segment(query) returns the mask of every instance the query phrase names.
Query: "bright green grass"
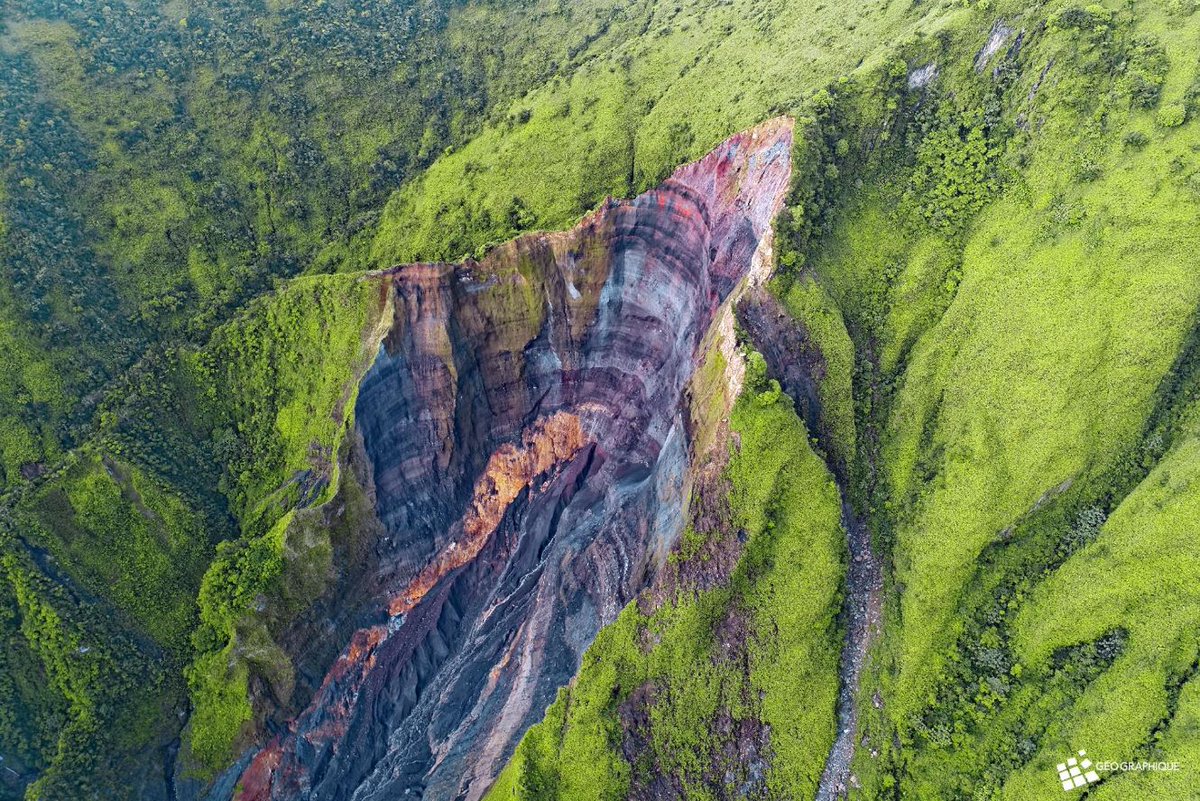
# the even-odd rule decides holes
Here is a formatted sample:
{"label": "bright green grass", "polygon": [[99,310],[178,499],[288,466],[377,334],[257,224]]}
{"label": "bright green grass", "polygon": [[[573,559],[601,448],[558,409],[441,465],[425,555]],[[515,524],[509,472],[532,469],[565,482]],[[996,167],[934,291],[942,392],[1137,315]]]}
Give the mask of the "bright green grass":
{"label": "bright green grass", "polygon": [[[329,482],[309,503],[316,507],[333,497],[341,479],[337,453],[352,416],[359,381],[372,361],[387,320],[379,281],[344,275],[297,279],[257,304],[244,317],[218,330],[209,345],[192,359],[196,382],[204,388],[218,425],[213,438],[234,454],[224,483],[244,528],[242,539],[221,543],[198,591],[200,625],[192,636],[197,656],[187,673],[195,711],[190,723],[188,744],[205,772],[224,767],[252,714],[248,690],[251,670],[270,682],[281,698],[291,694],[291,664],[271,638],[267,622],[285,620],[323,592],[331,555],[328,531],[313,532],[308,512],[291,510],[300,500],[300,476]],[[254,610],[259,598],[268,598],[267,609]]]}
{"label": "bright green grass", "polygon": [[199,591],[200,625],[194,636],[197,656],[186,672],[193,705],[187,733],[188,754],[204,768],[213,770],[225,766],[254,713],[248,693],[251,667],[265,668],[268,673],[291,672],[287,659],[271,641],[261,622],[251,613],[252,605],[269,591],[271,581],[279,578],[284,570],[284,548],[286,533],[293,516],[290,512],[280,519],[267,534],[247,542],[222,543]]}
{"label": "bright green grass", "polygon": [[237,320],[217,330],[206,347],[188,359],[195,383],[203,389],[205,402],[215,411],[215,438],[233,453],[227,492],[244,527],[275,522],[270,507],[296,491],[288,481],[304,470],[330,472],[333,450],[347,422],[357,388],[352,378],[360,374],[374,357],[374,350],[366,344],[377,336],[372,330],[380,313],[381,295],[378,282],[355,276],[322,276],[293,280],[255,304]]}
{"label": "bright green grass", "polygon": [[[1193,676],[1181,689],[1168,728],[1157,743],[1157,747],[1148,760],[1179,763],[1180,769],[1172,771],[1150,771],[1135,773],[1110,774],[1107,782],[1093,791],[1091,796],[1100,801],[1135,801],[1171,798],[1186,799],[1195,797],[1196,787],[1194,767],[1200,760],[1200,682]],[[1097,750],[1088,752],[1106,758],[1105,752]]]}
{"label": "bright green grass", "polygon": [[844,575],[845,541],[840,522],[840,496],[829,471],[807,442],[807,432],[786,397],[765,408],[751,404],[744,395],[734,411],[731,427],[742,436],[741,449],[731,463],[730,474],[734,484],[733,507],[750,533],[762,532],[759,540],[751,541],[733,584],[736,592],[744,570],[750,580],[743,600],[755,611],[758,637],[751,659],[750,684],[762,697],[761,719],[770,727],[774,757],[768,779],[770,788],[781,797],[805,797],[813,793],[834,735],[838,661],[841,638],[833,620],[839,609],[839,588]]}
{"label": "bright green grass", "polygon": [[[1054,32],[1026,46],[1027,65],[1002,113],[1038,121],[1030,131],[1012,130],[996,158],[1002,177],[995,199],[960,232],[913,223],[908,210],[922,207],[902,162],[863,176],[866,185],[843,196],[833,230],[808,257],[809,270],[844,315],[859,361],[874,353],[883,400],[881,529],[894,566],[887,624],[871,684],[881,688],[886,709],[867,715],[873,743],[885,752],[879,764],[861,753],[857,768],[868,798],[889,797],[898,776],[903,797],[1036,798],[1054,792],[1052,765],[1082,746],[1106,759],[1158,753],[1152,743],[1184,753],[1195,688],[1177,685],[1195,657],[1195,632],[1170,630],[1154,641],[1126,621],[1157,621],[1176,591],[1129,571],[1111,579],[1117,564],[1063,568],[1077,583],[1051,597],[1058,575],[1035,593],[1035,607],[1022,607],[1027,588],[1037,585],[1060,523],[1034,521],[1038,543],[1002,537],[1060,495],[1074,503],[1105,496],[1111,471],[1138,447],[1159,391],[1192,325],[1200,291],[1195,265],[1200,198],[1195,159],[1200,143],[1193,113],[1178,125],[1160,109],[1195,102],[1198,17],[1150,7],[1111,22],[1116,42],[1151,33],[1159,37],[1168,62],[1157,107],[1131,106],[1129,84],[1137,58],[1116,82],[1102,76],[1106,49],[1073,30]],[[1045,663],[1054,647],[1086,645],[1119,627],[1131,630],[1125,649],[1112,666],[1083,652],[1051,668]],[[1084,630],[1052,600],[1078,591],[1089,581],[1114,598],[1110,613],[1095,615]],[[1165,506],[1159,547],[1175,542],[1177,580],[1195,583],[1191,534]],[[1187,781],[1176,774],[1113,781],[1110,798],[1149,798]],[[1014,675],[979,675],[959,686],[974,645],[1017,659]],[[1131,548],[1148,548],[1150,522],[1135,524],[1115,513],[1105,532],[1124,531]],[[959,64],[943,78],[969,103],[971,74]],[[1051,57],[1056,63],[1030,105],[1027,94]],[[859,371],[855,387],[860,414],[867,395]],[[905,751],[887,754],[893,732],[900,733]],[[1165,469],[1174,477],[1187,457],[1176,454]],[[1180,514],[1186,514],[1186,480],[1178,480]],[[1056,626],[1068,627],[1071,636],[1052,636]],[[1127,501],[1149,492],[1153,478]]]}
{"label": "bright green grass", "polygon": [[933,31],[964,10],[946,3],[913,8],[903,3],[821,4],[767,4],[738,0],[729,4],[702,2],[658,6],[645,32],[585,64],[568,79],[547,84],[514,103],[505,123],[491,125],[464,147],[440,159],[418,181],[391,197],[373,247],[372,259],[380,265],[423,259],[453,259],[528,227],[563,228],[608,195],[629,196],[658,183],[675,165],[703,154],[723,138],[781,111],[798,109],[807,96],[835,76],[854,70],[864,58],[868,67],[882,53],[881,46],[922,30]]}
{"label": "bright green grass", "polygon": [[187,653],[188,634],[195,623],[195,593],[210,553],[202,519],[186,503],[159,482],[134,467],[89,453],[54,481],[45,485],[23,506],[22,517],[29,523],[36,542],[49,550],[93,592],[109,598],[159,643],[175,652],[177,657]]}
{"label": "bright green grass", "polygon": [[[1113,629],[1128,630],[1128,644],[1109,670],[1090,687],[1059,720],[1034,760],[1007,781],[1004,799],[1042,799],[1054,764],[1082,748],[1095,760],[1180,759],[1195,752],[1195,742],[1187,742],[1187,727],[1167,729],[1168,739],[1149,752],[1142,747],[1161,721],[1169,721],[1176,699],[1169,699],[1169,688],[1182,677],[1193,678],[1200,645],[1195,622],[1200,616],[1200,543],[1193,528],[1200,517],[1200,436],[1191,433],[1111,514],[1098,539],[1079,552],[1037,588],[1016,621],[1015,649],[1031,670],[1043,669],[1055,649],[1090,641]],[[1187,777],[1164,775],[1159,779],[1121,773],[1110,778],[1097,797],[1132,800],[1188,796],[1168,792]],[[1195,680],[1180,697],[1184,720],[1195,714]],[[1183,771],[1196,770],[1185,763]]]}
{"label": "bright green grass", "polygon": [[[633,774],[655,768],[681,781],[689,798],[717,798],[707,775],[718,742],[712,724],[724,709],[736,719],[754,718],[769,726],[773,760],[766,781],[778,797],[811,796],[833,736],[839,637],[832,621],[845,561],[838,492],[822,461],[808,445],[806,433],[786,396],[749,391],[736,403],[731,422],[742,441],[729,466],[735,524],[749,532],[749,543],[729,585],[697,595],[685,594],[646,618],[633,603],[592,643],[573,686],[562,690],[543,721],[529,731],[488,798],[560,799],[624,799]],[[617,708],[636,688],[653,687],[650,721],[651,752],[631,766],[620,756],[621,728]],[[744,674],[741,660],[724,657],[718,631],[730,613],[750,615],[749,674]]]}
{"label": "bright green grass", "polygon": [[[1181,741],[1162,720],[1179,674],[1195,658],[1192,644],[1138,647],[1136,632],[1111,668],[1092,642],[1119,626],[1117,612],[1066,645],[1079,646],[1052,667],[1023,665],[1011,623],[1073,516],[1065,511],[1123,489],[1109,481],[1139,445],[1167,374],[1194,322],[1200,287],[1195,268],[1200,190],[1194,155],[1200,148],[1193,109],[1180,124],[1173,109],[1196,101],[1198,17],[1139,7],[1137,21],[1089,8],[1093,36],[1067,26],[1025,43],[1025,69],[999,104],[989,97],[992,76],[974,74],[964,42],[955,59],[942,57],[936,106],[923,120],[939,120],[925,139],[908,132],[903,148],[849,166],[829,231],[814,242],[784,302],[803,321],[832,304],[853,341],[851,362],[861,460],[877,459],[881,481],[871,500],[878,544],[893,563],[886,628],[863,698],[879,687],[886,707],[865,712],[873,747],[884,752],[879,762],[860,752],[856,768],[870,799],[899,791],[912,798],[978,797],[1034,797],[1046,764],[1062,759],[1066,725],[1102,707],[1122,716],[1119,727],[1096,718],[1143,751],[1146,740]],[[1173,661],[1133,675],[1124,666],[1165,650]],[[995,139],[982,141],[974,131],[982,109],[995,120]],[[1135,102],[1138,81],[1162,87],[1158,102]],[[1156,614],[1133,595],[1122,607],[1124,616]],[[877,426],[883,451],[873,454],[863,424]],[[946,119],[962,127],[963,155],[943,126]],[[1070,501],[1043,520],[1033,513],[1061,497]],[[1013,660],[997,673],[977,671],[990,660]],[[1056,65],[1031,97],[1044,65],[1053,58]],[[1156,34],[1166,57],[1138,37]],[[836,358],[836,336],[817,339]],[[994,166],[995,178],[979,170],[980,157]],[[1018,117],[1036,122],[1026,130],[1012,124]],[[897,734],[905,750],[888,753]],[[1178,569],[1193,580],[1186,558]]]}
{"label": "bright green grass", "polygon": [[[980,550],[1042,497],[1132,447],[1152,407],[1154,392],[1188,331],[1200,293],[1193,257],[1200,239],[1195,227],[1200,198],[1179,179],[1176,164],[1199,140],[1194,125],[1156,134],[1152,146],[1132,152],[1110,133],[1097,157],[1103,171],[1096,180],[1084,184],[1059,168],[1082,140],[1064,113],[1061,122],[1033,139],[1031,164],[1020,180],[978,219],[966,241],[957,293],[941,319],[914,345],[892,413],[884,457],[899,518],[896,562],[903,626],[897,708],[911,711],[936,673],[943,649],[954,638],[954,607]],[[1183,73],[1167,83],[1167,94],[1194,79],[1196,62],[1164,39]],[[1134,114],[1128,125],[1140,126],[1150,113]]]}

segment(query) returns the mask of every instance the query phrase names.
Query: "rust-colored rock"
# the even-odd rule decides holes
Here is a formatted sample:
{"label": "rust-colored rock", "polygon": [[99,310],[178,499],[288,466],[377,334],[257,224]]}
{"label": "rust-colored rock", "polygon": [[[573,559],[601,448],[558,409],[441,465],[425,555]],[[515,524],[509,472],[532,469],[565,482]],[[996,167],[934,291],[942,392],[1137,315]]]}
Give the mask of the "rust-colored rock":
{"label": "rust-colored rock", "polygon": [[[351,564],[339,565],[342,597],[322,599],[289,640],[298,667],[297,698],[311,699],[299,714],[275,714],[279,736],[216,786],[242,786],[241,799],[479,799],[522,736],[574,674],[593,636],[654,579],[682,528],[685,493],[695,469],[686,392],[716,313],[761,254],[790,179],[791,120],[777,119],[730,138],[702,160],[682,167],[660,187],[631,201],[609,201],[569,232],[525,236],[497,248],[477,263],[406,265],[377,276],[393,301],[394,319],[374,364],[359,387],[353,443],[343,474],[358,476],[373,513],[361,526],[370,538]],[[320,659],[334,646],[340,657]]]}
{"label": "rust-colored rock", "polygon": [[443,576],[475,559],[497,527],[509,506],[534,478],[570,460],[590,441],[577,416],[564,412],[558,412],[549,418],[539,421],[524,434],[519,444],[506,443],[492,455],[482,477],[477,482],[471,503],[463,522],[464,538],[452,542],[388,605],[391,616],[406,614]]}

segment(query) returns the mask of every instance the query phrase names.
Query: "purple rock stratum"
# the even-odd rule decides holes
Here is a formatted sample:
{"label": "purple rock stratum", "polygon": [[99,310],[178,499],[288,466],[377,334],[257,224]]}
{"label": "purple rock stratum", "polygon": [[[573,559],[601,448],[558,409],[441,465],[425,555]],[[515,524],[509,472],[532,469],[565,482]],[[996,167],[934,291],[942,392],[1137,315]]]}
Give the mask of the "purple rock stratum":
{"label": "purple rock stratum", "polygon": [[528,235],[496,248],[478,263],[404,265],[374,276],[391,314],[390,328],[357,394],[354,437],[343,464],[370,504],[361,564],[348,565],[338,596],[323,603],[324,627],[299,625],[289,645],[311,700],[264,745],[218,781],[213,796],[242,799],[480,799],[527,728],[540,719],[559,688],[570,681],[598,630],[653,579],[681,530],[692,459],[685,392],[717,314],[769,245],[771,225],[790,182],[791,120],[781,117],[730,138],[702,159],[679,169],[659,187],[631,201],[609,201],[568,232]]}

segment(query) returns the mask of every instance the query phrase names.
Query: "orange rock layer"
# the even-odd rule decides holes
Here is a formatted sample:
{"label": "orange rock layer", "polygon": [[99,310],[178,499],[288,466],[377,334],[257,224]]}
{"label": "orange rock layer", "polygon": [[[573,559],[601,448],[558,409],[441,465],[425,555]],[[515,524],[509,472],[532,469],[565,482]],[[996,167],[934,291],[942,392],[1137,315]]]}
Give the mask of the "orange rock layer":
{"label": "orange rock layer", "polygon": [[521,442],[502,445],[490,458],[482,476],[476,483],[471,503],[463,520],[463,534],[461,539],[452,542],[399,593],[389,603],[389,612],[393,617],[409,612],[441,578],[475,558],[495,531],[509,506],[534,478],[571,459],[591,441],[577,416],[561,410],[550,417],[541,419],[524,432]]}
{"label": "orange rock layer", "polygon": [[305,709],[287,722],[239,775],[241,801],[384,801],[401,797],[480,801],[519,739],[576,671],[585,647],[652,578],[667,547],[681,532],[690,449],[685,391],[722,302],[761,259],[790,180],[791,120],[777,119],[732,137],[702,159],[679,169],[658,188],[630,201],[608,201],[568,233],[533,233],[496,248],[478,262],[402,265],[382,275],[395,310],[391,328],[357,395],[351,465],[372,504],[371,538],[343,564],[353,596],[315,603],[310,632],[324,647],[296,655],[299,677],[324,677]]}

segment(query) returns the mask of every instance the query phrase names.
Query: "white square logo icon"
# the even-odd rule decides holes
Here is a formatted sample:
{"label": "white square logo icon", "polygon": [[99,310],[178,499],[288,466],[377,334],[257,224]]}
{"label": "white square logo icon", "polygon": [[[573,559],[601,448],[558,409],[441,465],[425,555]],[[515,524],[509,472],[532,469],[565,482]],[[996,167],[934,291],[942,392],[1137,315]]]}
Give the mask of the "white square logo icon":
{"label": "white square logo icon", "polygon": [[1099,781],[1099,776],[1092,768],[1092,762],[1086,758],[1086,751],[1080,750],[1077,757],[1072,757],[1065,762],[1057,765],[1058,778],[1062,785],[1064,791],[1071,791],[1091,783]]}

